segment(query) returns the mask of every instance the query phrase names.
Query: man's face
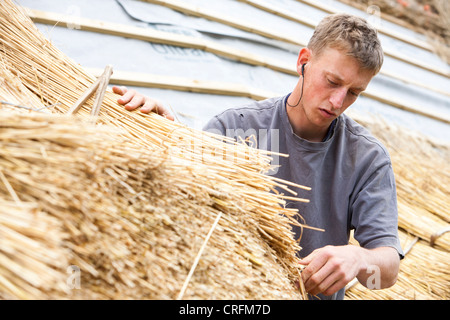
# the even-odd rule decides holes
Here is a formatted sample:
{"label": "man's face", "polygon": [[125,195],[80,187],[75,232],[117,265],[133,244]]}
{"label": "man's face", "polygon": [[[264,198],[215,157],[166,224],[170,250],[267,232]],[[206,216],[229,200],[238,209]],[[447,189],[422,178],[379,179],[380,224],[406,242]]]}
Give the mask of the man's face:
{"label": "man's face", "polygon": [[361,92],[365,90],[373,76],[373,72],[360,68],[359,62],[353,57],[347,55],[336,49],[329,48],[324,50],[320,56],[316,57],[313,54],[305,67],[304,93],[301,104],[304,113],[310,124],[319,128],[326,128],[355,101]]}

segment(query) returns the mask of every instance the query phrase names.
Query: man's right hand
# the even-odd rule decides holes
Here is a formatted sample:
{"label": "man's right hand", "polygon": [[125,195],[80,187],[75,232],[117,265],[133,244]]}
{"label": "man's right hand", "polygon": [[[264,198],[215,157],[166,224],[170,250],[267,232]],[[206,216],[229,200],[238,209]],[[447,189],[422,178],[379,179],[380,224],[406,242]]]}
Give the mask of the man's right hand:
{"label": "man's right hand", "polygon": [[154,112],[169,119],[173,121],[174,117],[170,113],[161,103],[148,97],[143,95],[132,89],[128,89],[123,86],[119,87],[117,86],[113,86],[113,92],[122,96],[116,101],[125,107],[126,110],[131,111],[139,108],[141,112],[146,113]]}

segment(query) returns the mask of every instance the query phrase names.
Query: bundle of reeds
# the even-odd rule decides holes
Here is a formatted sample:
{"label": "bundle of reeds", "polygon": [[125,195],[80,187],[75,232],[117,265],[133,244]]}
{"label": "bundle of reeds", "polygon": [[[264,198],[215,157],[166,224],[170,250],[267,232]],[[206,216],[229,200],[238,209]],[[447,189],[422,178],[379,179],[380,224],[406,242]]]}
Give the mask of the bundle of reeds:
{"label": "bundle of reeds", "polygon": [[399,232],[403,249],[405,247],[406,254],[400,265],[400,270],[397,282],[393,287],[381,290],[370,290],[357,283],[346,292],[346,296],[350,299],[373,300],[425,300],[429,299],[438,300],[448,300],[450,297],[450,253],[439,249],[431,248],[427,242],[416,238],[403,231]]}
{"label": "bundle of reeds", "polygon": [[[128,134],[106,126],[99,127],[80,122],[71,117],[32,113],[0,112],[2,120],[0,127],[0,230],[0,298],[35,298],[162,299],[188,298],[215,299],[289,299],[302,297],[292,284],[298,276],[295,252],[300,249],[290,233],[290,220],[282,215],[284,211],[279,200],[260,190],[263,173],[245,171],[256,187],[239,182],[227,181],[208,165],[194,165],[168,153],[170,149],[144,149],[133,141]],[[73,264],[81,270],[80,291],[67,286],[67,268]],[[203,252],[182,293],[182,288],[202,246]],[[222,160],[222,169],[232,174],[237,172]],[[216,219],[218,222],[205,246],[205,239]],[[269,244],[264,238],[273,240]]]}
{"label": "bundle of reeds", "polygon": [[[2,287],[9,296],[25,298],[69,297],[74,298],[240,298],[301,298],[291,284],[298,279],[298,261],[296,254],[300,248],[290,232],[298,212],[284,208],[285,199],[307,201],[296,197],[289,184],[264,174],[270,167],[270,154],[221,137],[191,129],[158,116],[127,112],[116,103],[118,96],[108,91],[105,95],[96,126],[88,126],[69,117],[57,117],[35,113],[19,115],[15,113],[3,114],[0,129],[0,159],[4,180],[0,185],[0,195],[5,202],[28,203],[62,223],[61,234],[67,235],[63,240],[62,248],[71,252],[66,261],[80,268],[84,290],[66,292],[39,287],[32,292],[13,276],[7,281],[21,290],[22,295],[8,287]],[[8,71],[8,81],[18,81],[41,101],[52,112],[65,114],[96,79],[54,47],[10,0],[0,2],[0,46],[1,66]],[[91,99],[79,110],[80,119],[89,118]],[[8,90],[8,96],[23,96],[20,91]],[[285,190],[288,196],[276,190]]]}
{"label": "bundle of reeds", "polygon": [[[41,290],[48,292],[66,292],[65,282],[66,277],[62,270],[68,267],[68,250],[62,246],[62,241],[65,237],[61,227],[62,223],[56,218],[51,216],[40,210],[37,204],[32,202],[23,202],[7,201],[1,192],[0,195],[0,299],[26,299],[32,297],[42,297]],[[0,172],[0,185],[6,182],[4,175]]]}
{"label": "bundle of reeds", "polygon": [[1,108],[5,109],[9,108],[10,109],[20,110],[24,111],[31,110],[41,111],[45,110],[45,106],[39,98],[34,94],[27,89],[18,78],[13,75],[0,61],[0,98],[1,96],[0,104]]}

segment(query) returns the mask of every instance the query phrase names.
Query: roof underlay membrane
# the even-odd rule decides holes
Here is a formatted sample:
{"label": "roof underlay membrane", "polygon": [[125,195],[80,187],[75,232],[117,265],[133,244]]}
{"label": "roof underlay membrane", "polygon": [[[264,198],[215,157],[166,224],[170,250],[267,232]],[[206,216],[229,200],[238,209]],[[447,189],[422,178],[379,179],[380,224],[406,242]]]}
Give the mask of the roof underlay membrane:
{"label": "roof underlay membrane", "polygon": [[[268,0],[259,2],[283,12],[289,12],[305,23],[291,20],[255,7],[243,1],[227,0],[207,1],[203,0],[175,1],[165,1],[158,4],[131,0],[78,0],[42,1],[18,0],[19,4],[27,8],[34,9],[36,14],[47,12],[56,13],[57,22],[36,23],[38,27],[57,47],[82,66],[99,73],[109,64],[114,67],[114,76],[109,84],[125,83],[118,78],[157,79],[153,82],[133,83],[129,86],[160,101],[173,110],[179,121],[191,127],[200,128],[214,115],[228,108],[246,103],[255,99],[288,94],[295,86],[297,77],[291,72],[239,61],[235,58],[196,47],[180,46],[103,33],[83,30],[85,21],[113,23],[120,30],[135,27],[149,31],[160,31],[181,36],[193,43],[197,40],[226,49],[238,51],[240,55],[254,55],[294,71],[299,50],[305,45],[312,34],[313,27],[328,13],[299,1],[289,0],[278,1]],[[450,136],[450,67],[431,51],[414,44],[427,42],[424,36],[336,1],[326,1],[326,6],[336,11],[352,13],[365,17],[377,27],[381,27],[412,41],[403,41],[380,32],[380,36],[386,55],[382,70],[369,85],[368,94],[360,97],[348,111],[354,113],[379,116],[398,125],[414,129],[425,135],[448,141]],[[173,3],[211,14],[207,19],[174,7]],[[203,91],[204,86],[223,89]],[[239,23],[235,28],[226,20]],[[219,22],[213,19],[218,16],[224,20]],[[235,93],[227,88],[238,88]],[[174,83],[185,83],[175,87]],[[261,30],[268,33],[261,36]],[[170,85],[161,85],[161,81]]]}

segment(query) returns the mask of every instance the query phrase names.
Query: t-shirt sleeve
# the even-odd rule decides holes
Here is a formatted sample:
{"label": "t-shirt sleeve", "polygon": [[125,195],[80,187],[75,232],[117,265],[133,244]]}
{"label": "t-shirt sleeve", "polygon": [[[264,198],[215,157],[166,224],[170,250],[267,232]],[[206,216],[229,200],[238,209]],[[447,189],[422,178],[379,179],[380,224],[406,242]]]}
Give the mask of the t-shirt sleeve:
{"label": "t-shirt sleeve", "polygon": [[223,123],[219,118],[218,116],[214,116],[211,120],[209,120],[207,124],[203,127],[203,131],[206,131],[214,134],[225,135],[226,131],[226,129]]}
{"label": "t-shirt sleeve", "polygon": [[357,195],[351,205],[351,223],[354,230],[354,236],[361,246],[365,248],[371,249],[379,247],[394,247],[397,251],[402,259],[404,255],[398,237],[398,216],[396,188],[394,175],[391,163],[387,163],[377,169],[368,176],[359,188]]}

